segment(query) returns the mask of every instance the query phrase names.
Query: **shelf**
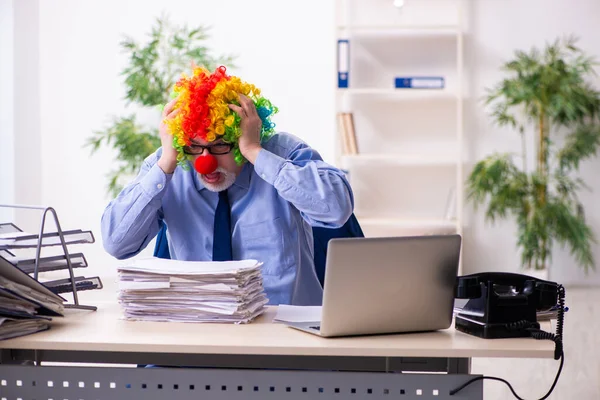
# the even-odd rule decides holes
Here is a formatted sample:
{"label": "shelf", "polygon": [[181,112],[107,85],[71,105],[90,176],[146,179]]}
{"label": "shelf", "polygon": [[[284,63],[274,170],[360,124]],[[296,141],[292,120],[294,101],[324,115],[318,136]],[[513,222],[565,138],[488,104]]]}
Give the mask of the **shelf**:
{"label": "shelf", "polygon": [[337,31],[346,31],[354,33],[373,35],[387,34],[397,36],[414,36],[416,35],[421,36],[442,35],[446,36],[453,35],[457,35],[460,31],[459,26],[455,25],[356,25],[351,24],[347,25],[337,25]]}
{"label": "shelf", "polygon": [[411,156],[400,154],[358,154],[354,155],[342,155],[342,161],[345,165],[350,163],[369,162],[387,163],[392,164],[413,166],[414,165],[449,166],[453,166],[457,164],[457,160],[455,159],[443,158],[445,157],[440,155],[418,156]]}
{"label": "shelf", "polygon": [[399,100],[430,99],[457,99],[457,94],[447,89],[426,89],[404,88],[338,88],[337,93],[341,95],[357,95],[380,96],[386,96],[393,97]]}
{"label": "shelf", "polygon": [[366,237],[383,236],[396,236],[419,235],[442,234],[449,234],[456,233],[457,229],[457,221],[445,219],[414,219],[392,218],[377,218],[361,217],[357,215],[357,219]]}

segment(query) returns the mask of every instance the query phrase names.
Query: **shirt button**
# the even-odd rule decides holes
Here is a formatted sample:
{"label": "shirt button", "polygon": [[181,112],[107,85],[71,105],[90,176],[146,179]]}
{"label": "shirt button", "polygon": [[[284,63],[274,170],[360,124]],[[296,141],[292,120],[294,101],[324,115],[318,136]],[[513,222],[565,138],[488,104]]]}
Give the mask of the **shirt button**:
{"label": "shirt button", "polygon": [[163,187],[163,185],[159,183],[158,185],[157,183],[157,188],[160,189],[164,188]]}
{"label": "shirt button", "polygon": [[261,177],[264,179],[266,179],[266,175],[264,174],[265,173],[261,174]]}

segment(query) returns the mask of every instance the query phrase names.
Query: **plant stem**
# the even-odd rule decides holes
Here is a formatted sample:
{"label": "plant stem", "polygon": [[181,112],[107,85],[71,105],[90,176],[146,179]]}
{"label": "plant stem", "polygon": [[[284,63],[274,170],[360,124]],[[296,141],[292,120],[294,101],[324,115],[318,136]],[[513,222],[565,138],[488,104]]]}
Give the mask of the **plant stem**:
{"label": "plant stem", "polygon": [[[546,115],[542,108],[540,113],[539,122],[539,142],[538,165],[537,171],[542,183],[538,185],[537,193],[538,199],[537,203],[539,208],[542,209],[546,206],[548,165],[547,164],[547,137],[548,125],[546,122]],[[547,257],[548,257],[547,246],[547,239],[544,233],[541,239],[541,253],[538,258],[536,264],[536,269],[544,269]]]}

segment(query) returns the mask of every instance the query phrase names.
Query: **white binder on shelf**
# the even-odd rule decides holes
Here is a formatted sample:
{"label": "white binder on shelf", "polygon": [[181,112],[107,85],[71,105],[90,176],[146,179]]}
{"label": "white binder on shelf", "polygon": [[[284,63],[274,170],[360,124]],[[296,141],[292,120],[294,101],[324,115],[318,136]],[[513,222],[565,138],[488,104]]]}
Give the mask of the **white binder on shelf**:
{"label": "white binder on shelf", "polygon": [[338,88],[349,88],[349,69],[350,59],[349,48],[350,44],[348,39],[339,39],[338,42],[337,56],[338,78]]}

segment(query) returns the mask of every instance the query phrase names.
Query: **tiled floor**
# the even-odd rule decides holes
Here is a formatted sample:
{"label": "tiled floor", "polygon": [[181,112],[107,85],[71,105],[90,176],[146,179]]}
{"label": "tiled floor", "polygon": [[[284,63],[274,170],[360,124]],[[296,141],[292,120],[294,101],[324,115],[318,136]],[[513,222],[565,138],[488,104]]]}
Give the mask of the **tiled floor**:
{"label": "tiled floor", "polygon": [[[570,309],[565,315],[564,337],[565,341],[565,362],[563,370],[555,389],[548,399],[571,400],[593,400],[600,399],[600,288],[566,288],[566,304]],[[512,359],[474,359],[472,365],[472,373],[503,378],[510,382],[518,395],[525,399],[538,399],[545,395],[552,384],[560,362],[554,360]],[[485,400],[499,400],[514,399],[508,387],[501,382],[485,380],[484,386]]]}

